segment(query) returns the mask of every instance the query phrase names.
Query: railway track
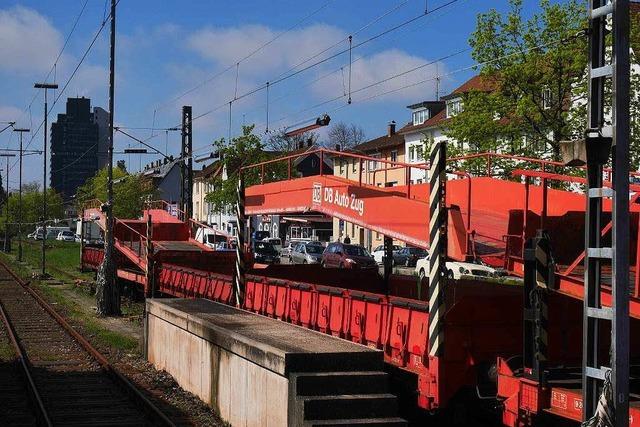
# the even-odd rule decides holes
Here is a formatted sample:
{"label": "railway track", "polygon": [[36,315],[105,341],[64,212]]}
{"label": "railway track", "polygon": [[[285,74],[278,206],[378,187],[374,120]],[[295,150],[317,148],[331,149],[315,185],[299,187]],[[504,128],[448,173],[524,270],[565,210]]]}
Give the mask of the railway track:
{"label": "railway track", "polygon": [[10,344],[15,353],[15,360],[0,360],[0,425],[91,426],[174,426],[171,421],[125,377],[111,366],[107,360],[80,335],[35,292],[21,281],[4,262],[0,261],[0,316],[2,323],[0,334],[0,346]]}

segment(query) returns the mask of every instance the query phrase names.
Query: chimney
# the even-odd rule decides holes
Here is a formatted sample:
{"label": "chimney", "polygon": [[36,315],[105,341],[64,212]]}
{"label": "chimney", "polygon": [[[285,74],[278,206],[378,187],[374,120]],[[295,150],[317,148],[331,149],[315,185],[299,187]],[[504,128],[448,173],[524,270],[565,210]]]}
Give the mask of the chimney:
{"label": "chimney", "polygon": [[310,137],[307,141],[307,146],[310,147],[312,146],[313,142],[311,138]]}
{"label": "chimney", "polygon": [[299,140],[297,149],[302,149],[304,146],[304,141],[300,141]]}
{"label": "chimney", "polygon": [[341,151],[341,147],[340,144],[336,144],[335,147],[335,151]]}
{"label": "chimney", "polygon": [[395,121],[391,121],[388,125],[388,135],[386,136],[390,137],[396,134],[396,123]]}

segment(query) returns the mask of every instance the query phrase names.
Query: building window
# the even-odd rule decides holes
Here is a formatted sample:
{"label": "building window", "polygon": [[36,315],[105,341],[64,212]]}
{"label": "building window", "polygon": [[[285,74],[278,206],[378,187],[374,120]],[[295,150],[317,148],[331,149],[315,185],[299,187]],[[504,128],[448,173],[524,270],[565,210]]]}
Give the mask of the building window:
{"label": "building window", "polygon": [[461,99],[454,99],[456,100],[448,101],[446,105],[447,113],[447,117],[452,117],[458,114],[463,111],[463,107]]}
{"label": "building window", "polygon": [[418,161],[423,161],[424,159],[424,148],[422,145],[418,145],[417,147],[416,145],[416,157]]}
{"label": "building window", "polygon": [[414,161],[416,160],[416,148],[415,146],[411,146],[409,149],[409,160],[413,162]]}
{"label": "building window", "polygon": [[397,160],[398,154],[398,150],[392,150],[390,153],[390,159],[392,162],[396,162]]}
{"label": "building window", "polygon": [[[375,171],[377,168],[378,170],[378,162],[374,160],[369,160],[368,163],[368,170],[371,171]],[[370,156],[377,159],[380,158],[380,153],[376,153]]]}
{"label": "building window", "polygon": [[429,118],[428,109],[421,109],[423,110],[418,110],[413,112],[413,125],[418,125],[422,124]]}
{"label": "building window", "polygon": [[398,182],[396,181],[390,181],[385,183],[385,187],[393,187],[397,186]]}
{"label": "building window", "polygon": [[353,159],[352,168],[353,173],[356,173],[357,171],[357,169],[358,159]]}
{"label": "building window", "polygon": [[344,165],[345,167],[344,162],[344,160],[340,160],[339,163],[340,167],[339,165],[339,171],[340,175],[343,175],[344,173],[344,168],[345,170]]}

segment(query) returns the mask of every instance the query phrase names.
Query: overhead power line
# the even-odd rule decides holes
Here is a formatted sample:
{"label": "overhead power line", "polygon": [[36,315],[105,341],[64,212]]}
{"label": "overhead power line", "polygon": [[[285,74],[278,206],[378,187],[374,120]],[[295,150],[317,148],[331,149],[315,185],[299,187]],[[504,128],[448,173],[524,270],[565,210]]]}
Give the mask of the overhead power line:
{"label": "overhead power line", "polygon": [[[546,48],[560,44],[579,36],[579,31],[576,35],[553,42],[541,44],[532,47],[491,59],[491,60],[480,62],[456,69],[438,76],[428,78],[386,91],[381,92],[361,99],[355,99],[351,105],[366,102],[384,96],[414,87],[462,72],[467,71],[508,58],[521,55],[532,51]],[[345,94],[341,94],[299,111],[295,113],[286,115],[269,124],[273,127],[274,123],[279,123],[287,119],[296,117],[302,114],[313,110],[320,107],[345,98]],[[407,70],[358,89],[351,93],[357,93],[390,80],[406,75],[410,71]],[[349,106],[349,104],[344,104],[326,112],[333,113]],[[450,58],[469,49],[464,49],[455,53],[447,55],[442,58]],[[442,59],[438,59],[429,63],[434,64],[440,62]],[[255,126],[258,129],[264,128],[265,124]],[[429,64],[425,64],[413,68],[418,69]]]}
{"label": "overhead power line", "polygon": [[[91,50],[95,44],[102,31],[111,18],[111,14],[109,14],[102,22],[88,46],[71,74],[55,98],[49,110],[49,114],[53,113],[53,109],[59,100],[63,95]],[[36,137],[44,124],[44,119],[43,119],[33,134],[32,132],[31,138],[24,148],[27,149]],[[116,5],[121,1],[118,0]],[[14,163],[13,167],[17,163]]]}
{"label": "overhead power line", "polygon": [[[85,0],[82,5],[82,6],[73,23],[71,29],[67,35],[64,42],[62,47],[59,52],[51,67],[46,75],[44,79],[39,81],[47,81],[53,71],[56,70],[58,62],[59,61],[67,46],[78,25],[79,21],[84,13],[88,2],[88,0]],[[39,94],[37,90],[26,108],[23,110],[22,115],[26,114],[27,110],[29,112],[31,107],[37,98]]]}
{"label": "overhead power line", "polygon": [[280,38],[294,29],[327,7],[333,0],[328,0],[323,5],[306,15],[284,31],[280,32],[270,39],[256,48],[246,55],[226,67],[222,70],[215,73],[206,79],[175,97],[158,106],[154,111],[158,111],[172,104],[187,95],[199,89],[223,75],[234,68],[236,68],[236,79],[237,77],[239,65],[264,49]]}
{"label": "overhead power line", "polygon": [[[356,44],[353,44],[350,48],[344,49],[329,56],[313,63],[305,67],[287,74],[274,80],[257,87],[245,93],[227,101],[193,118],[192,122],[196,120],[228,106],[229,102],[234,102],[252,95],[263,90],[273,87],[273,85],[283,82],[301,73],[326,62],[339,56],[349,52],[351,50],[362,46],[414,22],[462,0],[450,0],[445,3],[414,17],[374,35]],[[176,127],[181,125],[179,123]]]}

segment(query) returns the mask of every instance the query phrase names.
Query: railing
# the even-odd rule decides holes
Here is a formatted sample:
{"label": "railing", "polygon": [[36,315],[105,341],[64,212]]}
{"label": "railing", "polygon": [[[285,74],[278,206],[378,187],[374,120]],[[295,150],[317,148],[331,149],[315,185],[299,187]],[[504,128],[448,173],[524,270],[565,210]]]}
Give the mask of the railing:
{"label": "railing", "polygon": [[[147,246],[148,242],[146,237],[136,230],[120,220],[116,220],[116,226],[121,226],[124,230],[124,236],[117,238],[120,244],[128,248],[134,252],[141,259],[147,257]],[[118,230],[119,232],[122,230]]]}
{"label": "railing", "polygon": [[[276,180],[289,180],[297,178],[293,172],[293,160],[311,155],[317,155],[319,159],[318,166],[318,175],[322,177],[325,173],[324,160],[326,155],[334,159],[334,176],[350,179],[349,166],[352,166],[347,164],[346,173],[336,173],[336,168],[339,167],[337,162],[344,158],[351,159],[353,164],[357,162],[357,173],[356,171],[358,185],[383,185],[387,182],[376,182],[377,171],[382,171],[386,168],[378,168],[378,164],[388,165],[387,170],[404,169],[406,173],[402,174],[404,179],[404,183],[407,187],[406,193],[409,198],[411,191],[411,172],[415,169],[417,170],[428,171],[428,167],[422,164],[413,164],[389,160],[353,153],[323,149],[318,149],[281,157],[242,167],[240,172],[247,173],[250,171],[257,170],[260,184],[264,184],[268,176],[268,167],[286,162],[286,177]],[[375,170],[365,169],[367,162],[376,164]],[[372,176],[372,180],[368,179]]]}
{"label": "railing", "polygon": [[[509,160],[529,163],[538,165],[543,172],[550,172],[551,167],[556,167],[582,170],[586,170],[586,166],[568,166],[561,162],[549,160],[525,157],[521,156],[504,154],[487,152],[473,154],[455,157],[447,159],[448,162],[461,161],[466,161],[478,159],[485,159],[486,163],[486,176],[492,176],[495,164],[494,164],[493,160]],[[603,172],[610,177],[613,171],[609,168],[603,168]],[[635,172],[631,171],[628,176],[636,177],[640,177],[640,172]]]}

